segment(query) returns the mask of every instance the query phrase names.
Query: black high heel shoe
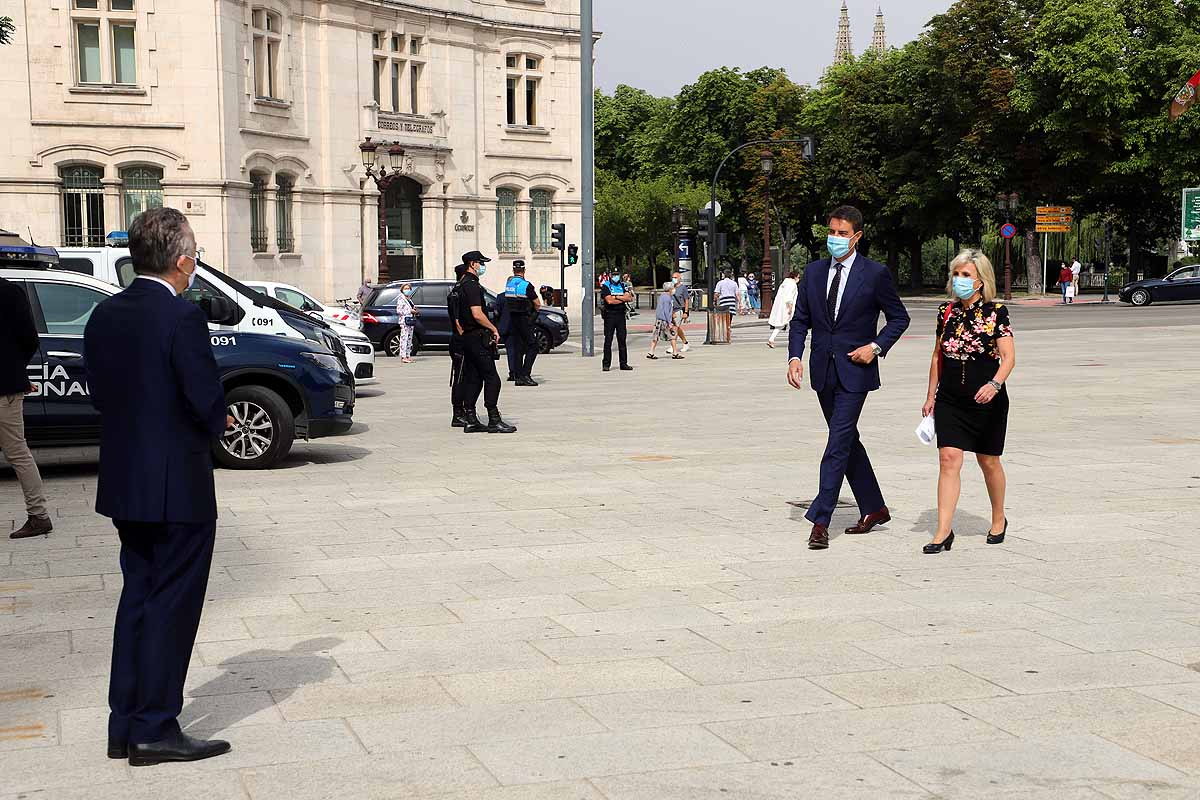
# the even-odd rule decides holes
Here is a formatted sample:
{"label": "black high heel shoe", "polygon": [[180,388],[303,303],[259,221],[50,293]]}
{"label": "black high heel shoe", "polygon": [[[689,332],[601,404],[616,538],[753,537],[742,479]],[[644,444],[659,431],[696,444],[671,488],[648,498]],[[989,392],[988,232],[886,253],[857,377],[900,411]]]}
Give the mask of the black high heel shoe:
{"label": "black high heel shoe", "polygon": [[924,554],[936,554],[944,551],[951,551],[955,536],[952,530],[945,540],[939,543],[931,542],[923,547]]}
{"label": "black high heel shoe", "polygon": [[999,534],[992,534],[990,530],[986,540],[987,544],[1000,544],[1004,542],[1006,536],[1008,525],[1008,521],[1006,517],[1003,531]]}

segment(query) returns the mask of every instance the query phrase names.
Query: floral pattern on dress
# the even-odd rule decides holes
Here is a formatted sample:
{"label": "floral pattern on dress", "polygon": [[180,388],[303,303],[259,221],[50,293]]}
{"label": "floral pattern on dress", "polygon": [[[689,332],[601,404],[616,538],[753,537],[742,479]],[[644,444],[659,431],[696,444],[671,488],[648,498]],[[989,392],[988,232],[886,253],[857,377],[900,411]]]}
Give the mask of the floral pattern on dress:
{"label": "floral pattern on dress", "polygon": [[[936,333],[942,340],[942,352],[946,358],[961,361],[967,361],[982,358],[993,360],[1000,360],[998,339],[1014,336],[1008,309],[1001,303],[980,300],[965,309],[960,302],[944,303],[939,306]],[[951,309],[947,318],[947,308]]]}

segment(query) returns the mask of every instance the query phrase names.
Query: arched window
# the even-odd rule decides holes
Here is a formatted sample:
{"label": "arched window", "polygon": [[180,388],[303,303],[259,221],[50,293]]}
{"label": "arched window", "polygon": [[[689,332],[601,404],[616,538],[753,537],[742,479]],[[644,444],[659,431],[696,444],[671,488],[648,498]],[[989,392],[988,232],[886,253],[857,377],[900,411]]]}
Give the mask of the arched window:
{"label": "arched window", "polygon": [[277,175],[276,202],[277,244],[279,253],[289,253],[294,252],[293,211],[293,197],[294,179],[286,175]]}
{"label": "arched window", "polygon": [[496,214],[497,246],[498,253],[511,254],[519,252],[520,245],[517,224],[517,190],[509,188],[502,188],[497,190],[497,210]]}
{"label": "arched window", "polygon": [[122,182],[122,204],[125,230],[127,230],[137,215],[149,209],[162,207],[163,203],[162,177],[163,173],[160,168],[145,166],[121,169],[120,175]]}
{"label": "arched window", "polygon": [[545,190],[533,190],[531,194],[530,235],[531,250],[535,253],[548,253],[552,251],[551,240],[551,206],[552,192]]}
{"label": "arched window", "polygon": [[61,169],[63,210],[63,240],[65,246],[104,246],[104,232],[102,170],[98,167],[79,165]]}
{"label": "arched window", "polygon": [[252,173],[250,179],[251,185],[249,197],[250,213],[250,235],[252,251],[258,253],[267,252],[268,238],[266,215],[266,175],[259,173]]}

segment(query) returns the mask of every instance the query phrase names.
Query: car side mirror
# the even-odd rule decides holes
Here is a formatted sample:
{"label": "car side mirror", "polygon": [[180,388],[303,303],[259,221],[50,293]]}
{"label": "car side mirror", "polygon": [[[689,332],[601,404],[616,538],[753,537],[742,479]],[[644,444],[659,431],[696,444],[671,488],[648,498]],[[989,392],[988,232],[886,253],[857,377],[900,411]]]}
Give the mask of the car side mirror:
{"label": "car side mirror", "polygon": [[200,299],[199,305],[210,323],[221,325],[235,324],[237,320],[237,312],[238,306],[231,300],[225,297],[217,296],[207,296]]}

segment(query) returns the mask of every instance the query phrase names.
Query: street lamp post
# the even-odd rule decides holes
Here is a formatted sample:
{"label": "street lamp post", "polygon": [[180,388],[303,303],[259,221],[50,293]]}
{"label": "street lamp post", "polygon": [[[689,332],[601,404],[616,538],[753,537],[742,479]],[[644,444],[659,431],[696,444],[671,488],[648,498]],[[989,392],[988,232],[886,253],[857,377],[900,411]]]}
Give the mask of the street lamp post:
{"label": "street lamp post", "polygon": [[377,164],[378,150],[385,146],[385,142],[374,142],[367,136],[359,146],[361,158],[366,171],[366,175],[374,181],[379,191],[378,212],[377,221],[379,245],[377,279],[382,277],[387,271],[387,223],[385,209],[385,195],[394,179],[403,174],[405,151],[396,141],[387,147],[388,165]]}
{"label": "street lamp post", "polygon": [[673,271],[677,272],[680,268],[679,264],[680,258],[680,241],[681,233],[684,222],[684,209],[678,205],[674,205],[671,210],[671,221],[673,234],[674,250],[672,259],[674,266]]}
{"label": "street lamp post", "polygon": [[[1020,198],[1018,193],[1014,192],[1010,194],[1001,193],[997,195],[997,208],[1004,215],[1007,222],[1011,222],[1018,209]],[[1004,300],[1012,300],[1011,288],[1012,280],[1011,246],[1011,237],[1005,236],[1005,263]]]}
{"label": "street lamp post", "polygon": [[769,150],[763,150],[760,157],[760,170],[764,177],[764,215],[763,238],[763,257],[761,269],[760,288],[760,305],[759,318],[764,319],[770,316],[773,301],[774,273],[770,249],[770,180],[774,166],[774,154]]}

